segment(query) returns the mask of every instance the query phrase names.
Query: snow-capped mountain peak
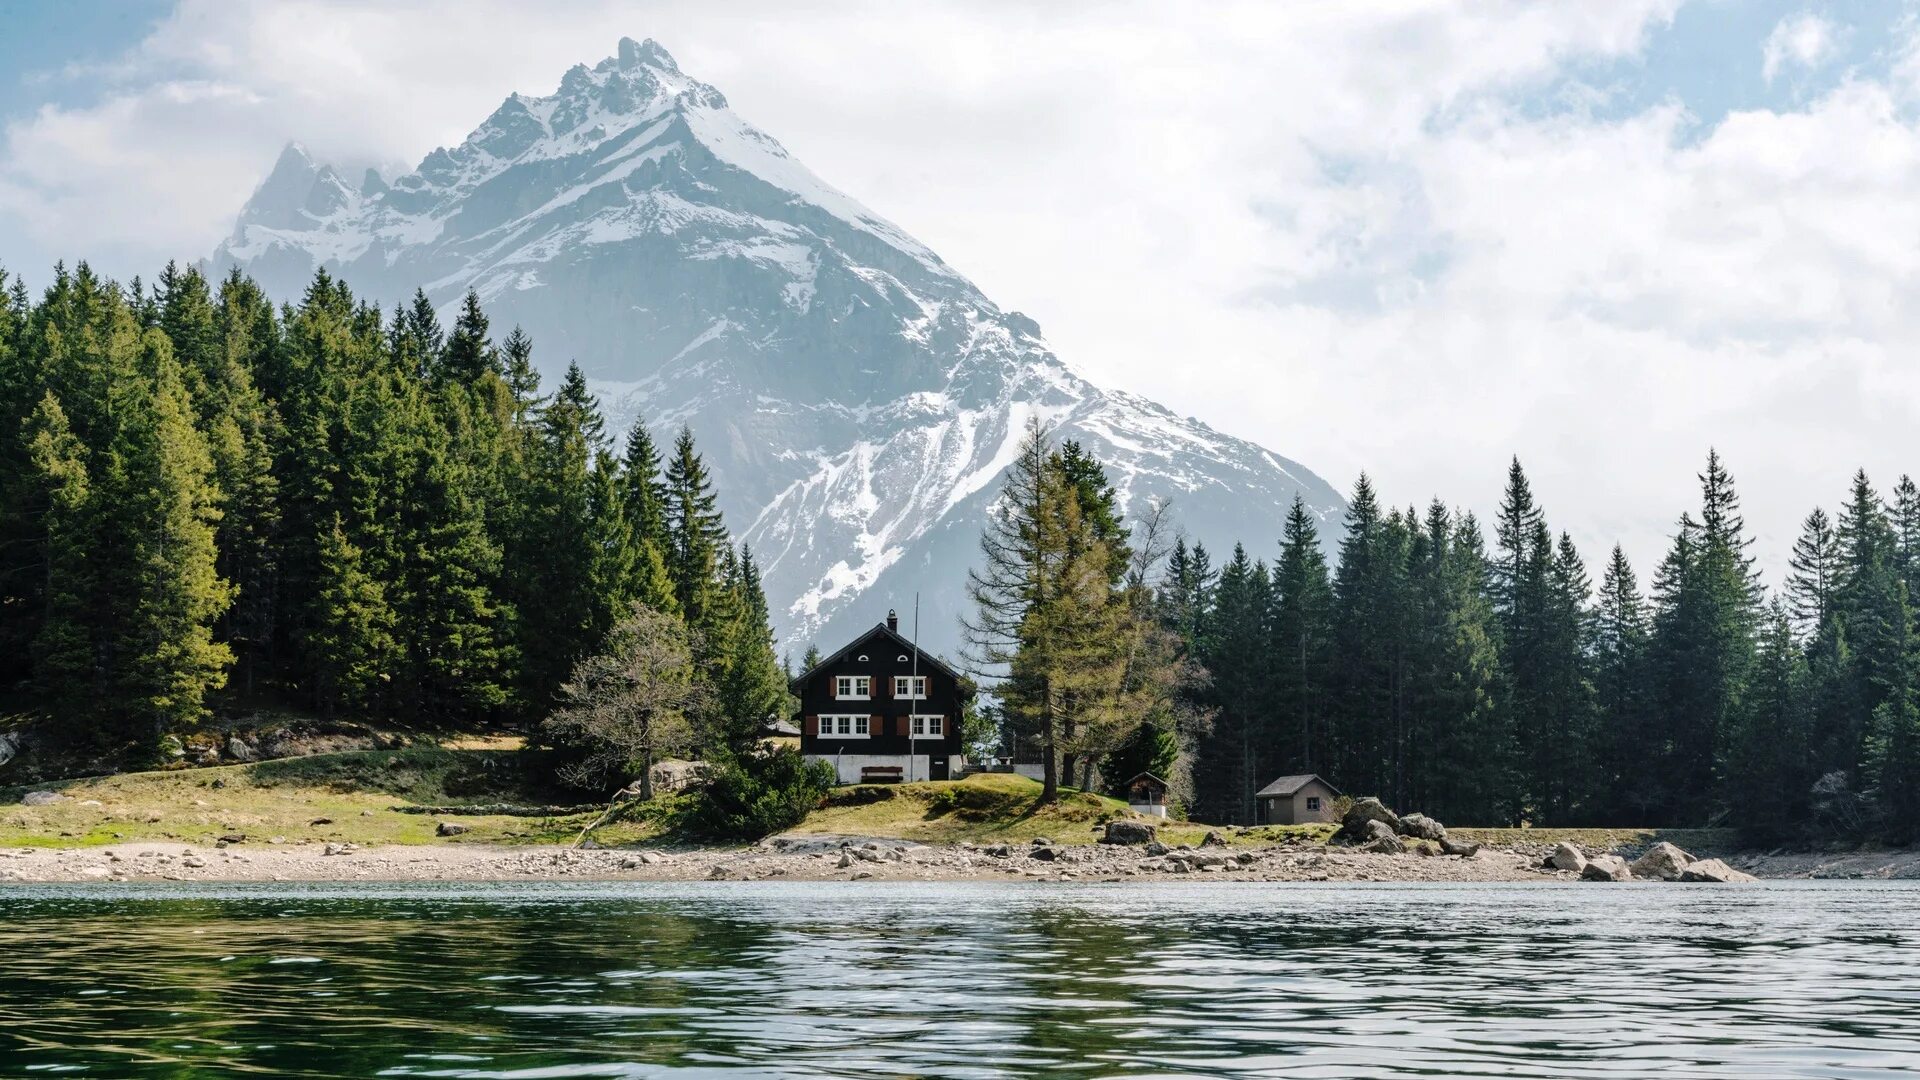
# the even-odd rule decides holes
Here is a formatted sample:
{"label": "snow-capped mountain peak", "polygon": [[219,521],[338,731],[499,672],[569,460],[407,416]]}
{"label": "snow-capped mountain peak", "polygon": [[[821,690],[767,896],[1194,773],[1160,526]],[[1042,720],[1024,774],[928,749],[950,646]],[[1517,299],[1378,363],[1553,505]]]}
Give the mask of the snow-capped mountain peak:
{"label": "snow-capped mountain peak", "polygon": [[1124,497],[1174,496],[1178,518],[1209,546],[1274,537],[1294,492],[1325,516],[1338,511],[1341,499],[1307,469],[1138,397],[1099,389],[1054,355],[1031,318],[1003,310],[904,231],[816,176],[775,140],[735,114],[720,91],[686,74],[659,43],[622,38],[614,56],[568,70],[551,96],[511,95],[457,147],[436,149],[391,184],[372,173],[356,189],[291,143],[211,261],[244,267],[278,295],[296,295],[317,267],[326,266],[363,293],[390,304],[421,286],[446,309],[478,289],[499,327],[522,324],[549,370],[578,359],[617,418],[665,428],[690,423],[715,469],[730,524],[755,549],[787,644],[826,643],[921,594],[925,639],[950,650],[980,523],[1028,417],[1040,416],[1099,454]]}

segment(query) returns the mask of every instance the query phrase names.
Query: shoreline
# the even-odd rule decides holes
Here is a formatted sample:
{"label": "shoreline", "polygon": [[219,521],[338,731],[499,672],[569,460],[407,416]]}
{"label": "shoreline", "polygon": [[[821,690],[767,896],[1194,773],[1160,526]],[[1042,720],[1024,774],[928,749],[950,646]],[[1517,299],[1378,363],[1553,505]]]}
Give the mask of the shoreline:
{"label": "shoreline", "polygon": [[[1154,857],[1137,847],[1098,845],[923,844],[874,837],[788,835],[748,848],[622,848],[577,850],[561,846],[458,843],[361,845],[312,842],[212,846],[143,840],[86,848],[0,848],[0,885],[102,882],[181,882],[244,883],[306,882],[739,881],[1130,881],[1381,882],[1579,882],[1578,874],[1545,868],[1540,853],[1530,847],[1486,847],[1471,857],[1375,854],[1308,843],[1253,847],[1177,849]],[[1729,855],[1727,862],[1762,879],[1920,880],[1920,850],[1812,854]]]}

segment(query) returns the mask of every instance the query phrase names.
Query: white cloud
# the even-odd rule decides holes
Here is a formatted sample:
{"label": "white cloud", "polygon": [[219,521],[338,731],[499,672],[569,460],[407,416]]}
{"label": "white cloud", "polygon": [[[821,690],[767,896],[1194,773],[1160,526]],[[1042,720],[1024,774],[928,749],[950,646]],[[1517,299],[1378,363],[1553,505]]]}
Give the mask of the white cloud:
{"label": "white cloud", "polygon": [[[1438,494],[1488,512],[1511,453],[1525,460],[1558,526],[1573,530],[1594,563],[1616,538],[1646,564],[1673,520],[1697,499],[1693,477],[1711,444],[1729,458],[1774,566],[1811,505],[1835,502],[1855,465],[1886,479],[1920,464],[1920,201],[1920,141],[1902,84],[1850,79],[1789,109],[1737,112],[1705,131],[1678,101],[1623,115],[1525,109],[1528,97],[1569,74],[1635,55],[1672,18],[1672,2],[1457,5],[1436,0],[1316,5],[1014,4],[767,3],[754,7],[586,2],[542,12],[502,0],[443,5],[228,5],[192,0],[135,53],[104,71],[98,103],[46,110],[8,126],[0,162],[0,245],[90,254],[120,275],[210,250],[287,137],[338,163],[414,161],[434,145],[456,142],[511,90],[548,92],[568,65],[606,55],[619,35],[652,36],[821,174],[928,243],[1005,306],[1034,314],[1060,352],[1090,372],[1298,458],[1342,486],[1364,467],[1399,504]],[[1769,40],[1769,74],[1825,63],[1838,28],[1809,33],[1791,18]]]}
{"label": "white cloud", "polygon": [[1770,84],[1788,66],[1809,70],[1816,69],[1834,57],[1838,51],[1839,28],[1829,20],[1814,13],[1801,13],[1784,19],[1778,23],[1763,44],[1763,76]]}

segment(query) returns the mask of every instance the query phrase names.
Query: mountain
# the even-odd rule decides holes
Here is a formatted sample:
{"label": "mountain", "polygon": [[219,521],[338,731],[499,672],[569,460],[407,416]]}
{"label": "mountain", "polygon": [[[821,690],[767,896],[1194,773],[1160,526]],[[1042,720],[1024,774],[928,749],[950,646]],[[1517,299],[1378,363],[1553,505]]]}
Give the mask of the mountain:
{"label": "mountain", "polygon": [[719,91],[686,75],[659,44],[622,39],[615,57],[569,70],[551,97],[511,96],[458,147],[436,149],[391,185],[371,170],[357,187],[290,144],[207,265],[215,273],[237,265],[278,296],[297,296],[319,266],[390,306],[420,287],[448,314],[468,289],[479,291],[497,328],[521,324],[550,374],[570,359],[580,362],[618,426],[639,417],[662,434],[689,423],[715,472],[728,522],[760,560],[784,648],[829,647],[898,607],[906,620],[919,592],[922,634],[932,648],[953,652],[979,529],[1028,418],[1039,415],[1098,454],[1125,499],[1167,495],[1184,530],[1220,552],[1242,539],[1266,555],[1296,492],[1327,523],[1344,508],[1340,495],[1306,468],[1138,396],[1097,387],[1051,352],[1034,320],[998,306],[920,242],[816,177],[772,139],[734,114]]}

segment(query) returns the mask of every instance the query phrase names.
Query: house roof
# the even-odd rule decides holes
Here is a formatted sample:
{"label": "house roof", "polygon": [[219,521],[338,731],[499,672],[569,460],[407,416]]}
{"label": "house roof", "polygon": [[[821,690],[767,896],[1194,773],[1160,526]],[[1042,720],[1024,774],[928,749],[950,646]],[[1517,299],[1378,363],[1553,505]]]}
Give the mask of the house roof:
{"label": "house roof", "polygon": [[1293,795],[1310,782],[1317,781],[1325,786],[1337,796],[1341,794],[1338,789],[1316,774],[1301,774],[1280,777],[1255,793],[1255,797],[1285,797]]}
{"label": "house roof", "polygon": [[809,681],[817,672],[838,662],[878,635],[883,635],[901,648],[910,652],[917,652],[921,660],[958,682],[961,678],[958,672],[938,657],[918,649],[914,644],[882,622],[796,677],[789,684],[790,689],[796,689]]}
{"label": "house roof", "polygon": [[1144,780],[1149,781],[1162,787],[1168,787],[1167,781],[1160,777],[1150,772],[1142,772],[1127,780],[1125,786],[1130,786],[1137,782]]}

